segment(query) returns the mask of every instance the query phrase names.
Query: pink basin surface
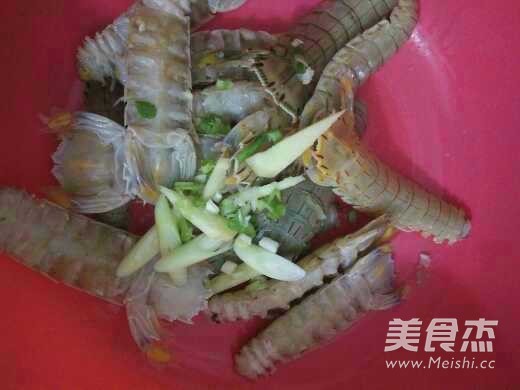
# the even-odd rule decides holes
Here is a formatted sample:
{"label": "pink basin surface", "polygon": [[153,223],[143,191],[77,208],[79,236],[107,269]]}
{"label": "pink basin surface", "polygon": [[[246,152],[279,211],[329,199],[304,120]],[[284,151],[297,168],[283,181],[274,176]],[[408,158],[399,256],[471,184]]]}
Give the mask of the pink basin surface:
{"label": "pink basin surface", "polygon": [[[279,369],[275,376],[252,384],[233,372],[232,353],[262,325],[257,322],[217,325],[200,316],[194,326],[174,325],[172,330],[179,346],[174,353],[175,367],[161,370],[148,365],[129,336],[124,310],[51,281],[0,254],[0,306],[4,313],[0,322],[0,389],[243,389],[442,388],[452,385],[461,388],[520,388],[519,284],[520,180],[519,169],[520,124],[520,1],[466,0],[420,1],[420,22],[408,44],[362,88],[361,95],[369,110],[368,129],[364,140],[386,163],[465,208],[471,215],[473,229],[470,238],[453,246],[438,246],[416,234],[399,234],[394,243],[399,282],[408,287],[407,299],[395,309],[369,315],[333,343]],[[49,112],[52,107],[77,108],[82,88],[75,69],[75,51],[85,35],[95,33],[129,6],[130,0],[33,0],[29,2],[10,0],[1,5],[0,66],[3,89],[0,111],[3,122],[0,146],[0,185],[18,186],[40,195],[44,187],[53,184],[50,155],[58,144],[54,136],[43,131],[37,115]],[[320,0],[250,0],[242,9],[216,18],[208,27],[264,29],[273,32],[282,32]],[[424,352],[427,326],[433,318],[454,318],[458,320],[457,351],[462,343],[464,321],[482,318],[497,321],[493,352]],[[394,318],[423,320],[419,351],[384,352],[388,322]],[[496,361],[493,368],[386,368],[389,360],[425,360],[432,358]],[[416,285],[416,270],[420,251],[431,255],[431,266]]]}

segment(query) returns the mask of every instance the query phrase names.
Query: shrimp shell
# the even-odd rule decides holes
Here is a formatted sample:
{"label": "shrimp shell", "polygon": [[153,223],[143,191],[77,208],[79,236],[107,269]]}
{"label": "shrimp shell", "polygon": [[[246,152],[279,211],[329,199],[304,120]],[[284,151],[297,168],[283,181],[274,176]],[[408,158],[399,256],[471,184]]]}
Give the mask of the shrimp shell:
{"label": "shrimp shell", "polygon": [[401,0],[392,12],[388,20],[384,20],[352,40],[334,56],[332,60],[325,68],[312,97],[306,105],[300,118],[300,126],[305,127],[315,120],[317,115],[324,115],[341,109],[342,97],[342,80],[348,80],[356,90],[391,57],[395,54],[398,50],[408,39],[418,20],[416,0]]}
{"label": "shrimp shell", "polygon": [[[353,129],[351,113],[342,117],[332,130],[319,139],[307,174],[315,183],[333,187],[333,191],[356,209],[373,214],[389,214],[394,225],[401,230],[422,232],[423,236],[428,237],[432,236],[436,243],[447,241],[451,244],[466,237],[469,233],[471,226],[463,211],[431,194],[417,184],[395,172],[380,161],[362,145]],[[341,134],[341,140],[334,134]]]}
{"label": "shrimp shell", "polygon": [[38,200],[22,191],[5,187],[0,189],[0,249],[13,256],[21,263],[44,274],[52,279],[117,304],[122,304],[124,296],[131,282],[131,278],[120,279],[116,277],[116,269],[121,259],[136,242],[136,237],[124,231],[108,226],[62,208],[44,200]]}
{"label": "shrimp shell", "polygon": [[214,318],[220,322],[250,319],[255,316],[266,317],[271,310],[278,309],[288,310],[292,302],[302,297],[308,291],[324,283],[324,278],[337,275],[340,269],[348,268],[357,258],[360,252],[364,251],[376,241],[383,236],[388,227],[388,218],[380,217],[356,232],[325,245],[302,259],[298,263],[306,272],[306,276],[301,280],[294,282],[285,282],[273,280],[267,280],[265,289],[253,290],[245,288],[237,291],[215,296],[209,301],[209,309]]}
{"label": "shrimp shell", "polygon": [[[132,135],[133,141],[129,152],[138,171],[138,193],[141,198],[154,202],[155,187],[159,185],[170,185],[179,178],[190,178],[196,171],[196,152],[192,137],[192,103],[189,40],[189,19],[186,15],[189,10],[189,2],[179,2],[162,0],[144,1],[144,6],[137,7],[130,17],[127,63],[128,71],[128,82],[126,86],[126,94],[127,104],[125,113],[128,130]],[[138,113],[137,104],[140,100],[155,105],[157,114],[150,118],[144,118]]]}
{"label": "shrimp shell", "polygon": [[301,42],[301,55],[314,72],[314,76],[319,76],[325,67],[337,52],[350,40],[388,15],[397,3],[397,0],[371,0],[367,1],[353,0],[330,0],[322,3],[313,11],[299,21],[296,26],[287,33],[279,36],[279,40],[272,53],[265,59],[260,59],[252,68],[259,80],[279,106],[296,121],[297,115],[302,109],[316,85],[315,80],[305,85],[299,78],[294,65],[294,46]]}
{"label": "shrimp shell", "polygon": [[394,266],[392,257],[386,248],[378,248],[359,260],[352,268],[323,287],[274,321],[258,335],[246,344],[235,357],[236,370],[242,375],[253,379],[273,372],[279,363],[296,359],[304,353],[320,346],[351,326],[369,311],[385,310],[399,303],[399,297],[393,288]]}

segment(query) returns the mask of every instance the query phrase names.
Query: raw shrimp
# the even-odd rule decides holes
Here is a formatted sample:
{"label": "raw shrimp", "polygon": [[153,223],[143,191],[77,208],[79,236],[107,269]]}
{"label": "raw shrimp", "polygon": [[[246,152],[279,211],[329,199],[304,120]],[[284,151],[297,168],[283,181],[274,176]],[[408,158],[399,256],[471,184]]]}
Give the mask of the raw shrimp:
{"label": "raw shrimp", "polygon": [[[175,180],[189,178],[196,172],[196,157],[195,148],[190,133],[192,129],[192,104],[189,38],[189,2],[183,1],[150,0],[135,9],[130,16],[128,47],[126,62],[128,73],[125,98],[127,102],[125,117],[132,144],[129,151],[137,168],[137,193],[143,199],[154,203],[157,185],[170,186]],[[147,112],[142,112],[143,105]]]}
{"label": "raw shrimp", "polygon": [[263,31],[253,31],[244,29],[236,30],[214,30],[194,33],[191,38],[191,45],[193,65],[192,71],[193,85],[198,86],[214,83],[218,79],[243,80],[256,80],[253,72],[249,69],[253,61],[253,55],[268,51],[278,41],[275,36]]}
{"label": "raw shrimp", "polygon": [[386,248],[378,248],[361,259],[349,270],[306,298],[286,313],[272,322],[269,326],[245,345],[235,357],[236,370],[243,376],[254,378],[273,372],[277,364],[295,359],[304,353],[319,346],[350,327],[369,311],[388,309],[399,302],[399,296],[393,288],[394,265],[391,255]]}
{"label": "raw shrimp", "polygon": [[368,1],[350,0],[330,0],[322,3],[312,12],[303,18],[289,32],[278,37],[278,43],[274,47],[272,53],[266,58],[259,58],[256,64],[252,68],[259,80],[279,106],[296,122],[298,115],[312,92],[316,84],[315,80],[333,57],[346,43],[365,30],[371,27],[388,15],[398,0],[372,0]]}
{"label": "raw shrimp", "polygon": [[161,329],[158,319],[175,320],[190,322],[192,317],[207,307],[207,299],[210,293],[203,285],[211,270],[206,266],[198,265],[190,268],[186,285],[179,289],[167,276],[153,273],[153,262],[142,270],[137,276],[122,278],[116,277],[116,270],[120,262],[137,241],[137,237],[126,232],[103,224],[67,210],[44,200],[38,200],[24,192],[9,188],[0,188],[0,250],[14,257],[23,264],[46,275],[52,279],[119,305],[126,304],[130,328],[135,341],[145,352],[168,335]]}
{"label": "raw shrimp", "polygon": [[441,243],[446,240],[451,244],[466,237],[469,233],[471,226],[463,211],[431,194],[418,185],[395,172],[380,161],[362,145],[359,138],[353,129],[352,112],[347,112],[333,128],[319,139],[309,162],[308,176],[317,184],[331,187],[345,202],[362,211],[374,214],[388,214],[392,219],[392,223],[401,230],[422,232],[425,237],[433,236],[434,242]]}
{"label": "raw shrimp", "polygon": [[121,304],[132,279],[120,279],[116,277],[116,268],[126,252],[136,243],[136,237],[124,231],[110,227],[69,211],[44,200],[37,200],[24,192],[9,188],[0,188],[0,249],[13,256],[22,263],[56,280],[117,304]]}
{"label": "raw shrimp", "polygon": [[325,245],[302,259],[298,263],[306,272],[306,276],[298,282],[285,282],[273,280],[267,281],[262,289],[255,289],[245,288],[237,291],[215,296],[209,301],[209,311],[218,322],[248,319],[255,316],[266,317],[271,310],[278,309],[287,310],[293,301],[302,297],[308,291],[323,284],[325,278],[337,275],[340,270],[348,268],[357,258],[359,254],[383,236],[388,227],[388,218],[380,217],[367,225],[359,231]]}
{"label": "raw shrimp", "polygon": [[234,82],[228,89],[222,89],[217,86],[208,87],[194,94],[194,122],[196,123],[208,114],[215,114],[230,123],[236,123],[240,121],[250,114],[268,107],[271,103],[269,97],[263,88],[257,83],[242,81]]}
{"label": "raw shrimp", "polygon": [[342,81],[348,80],[356,90],[360,86],[390,58],[408,39],[417,22],[417,5],[416,0],[400,0],[392,12],[388,20],[384,20],[352,40],[332,58],[332,60],[325,68],[312,97],[306,105],[300,118],[300,126],[304,128],[321,117],[342,109],[342,102],[344,98],[342,91]]}

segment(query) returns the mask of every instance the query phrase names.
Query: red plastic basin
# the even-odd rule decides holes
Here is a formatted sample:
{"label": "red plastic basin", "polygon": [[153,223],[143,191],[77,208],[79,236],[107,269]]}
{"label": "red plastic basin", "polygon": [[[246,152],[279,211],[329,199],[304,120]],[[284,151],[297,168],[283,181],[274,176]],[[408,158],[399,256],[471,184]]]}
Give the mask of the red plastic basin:
{"label": "red plastic basin", "polygon": [[[409,43],[360,92],[369,109],[369,125],[365,141],[385,162],[466,208],[472,216],[473,230],[468,240],[450,247],[437,245],[414,234],[402,234],[394,241],[399,279],[413,288],[407,300],[391,311],[372,314],[327,346],[279,369],[275,376],[252,384],[233,373],[231,352],[256,331],[257,323],[216,325],[200,317],[194,326],[174,325],[174,331],[181,347],[174,355],[179,368],[160,371],[147,365],[130,336],[123,310],[53,282],[21,266],[5,256],[0,256],[0,307],[4,313],[0,322],[0,389],[145,389],[174,388],[234,389],[254,387],[265,389],[426,388],[520,387],[519,287],[520,178],[519,174],[520,122],[520,2],[513,0],[491,1],[485,0],[421,1],[421,20]],[[2,85],[0,160],[0,185],[18,186],[40,195],[43,187],[52,183],[50,153],[57,147],[55,138],[41,129],[37,114],[48,112],[52,106],[75,108],[80,97],[80,83],[75,72],[75,50],[85,36],[101,29],[129,5],[130,0],[34,0],[2,2],[0,65]],[[482,318],[499,321],[493,353],[424,353],[424,329],[419,352],[383,352],[389,320],[394,318],[421,318],[426,325],[434,318],[457,318],[460,327],[465,321]],[[241,10],[219,17],[210,26],[235,28],[244,27],[280,32],[320,0],[250,0]],[[433,356],[496,360],[495,369],[387,369],[386,360],[428,359]],[[414,286],[418,254],[424,250],[432,256],[432,268],[420,286]]]}

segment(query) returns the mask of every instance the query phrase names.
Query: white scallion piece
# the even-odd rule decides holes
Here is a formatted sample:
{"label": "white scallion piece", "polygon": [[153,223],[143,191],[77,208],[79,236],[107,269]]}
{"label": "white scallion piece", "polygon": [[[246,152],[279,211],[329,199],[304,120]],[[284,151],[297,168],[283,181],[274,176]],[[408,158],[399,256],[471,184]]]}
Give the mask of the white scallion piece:
{"label": "white scallion piece", "polygon": [[190,241],[179,247],[169,255],[160,259],[155,265],[155,270],[158,272],[170,272],[185,268],[192,265],[203,261],[217,255],[225,252],[232,248],[232,241],[224,241],[212,239],[203,234]]}
{"label": "white scallion piece", "polygon": [[156,227],[154,226],[134,245],[130,251],[124,258],[119,265],[115,274],[119,277],[128,277],[143,267],[157,255],[159,254],[159,239]]}
{"label": "white scallion piece", "polygon": [[235,240],[233,246],[234,251],[241,260],[259,273],[274,279],[285,281],[297,281],[305,276],[305,270],[294,263],[276,254],[270,252],[258,246],[251,243],[251,238],[241,233]]}
{"label": "white scallion piece", "polygon": [[313,124],[282,140],[263,152],[254,155],[246,160],[246,164],[252,169],[257,176],[268,178],[274,178],[292,163],[298,159],[307,149],[311,147],[318,138],[330,129],[339,118],[343,115],[345,111],[341,111]]}
{"label": "white scallion piece", "polygon": [[278,250],[280,245],[279,242],[276,241],[268,237],[263,237],[259,242],[259,246],[273,253],[277,253]]}
{"label": "white scallion piece", "polygon": [[295,176],[293,177],[288,177],[278,182],[273,182],[269,184],[263,186],[255,187],[251,187],[235,194],[226,199],[225,202],[232,202],[236,205],[240,207],[244,206],[249,203],[255,202],[257,200],[268,196],[272,193],[277,190],[282,191],[297,185],[306,179],[302,176]]}
{"label": "white scallion piece", "polygon": [[203,199],[210,199],[217,193],[225,186],[225,179],[231,163],[230,159],[226,158],[219,158],[203,190]]}
{"label": "white scallion piece", "polygon": [[236,269],[237,268],[237,264],[233,262],[229,261],[226,261],[222,266],[220,270],[222,272],[229,275],[233,273]]}
{"label": "white scallion piece", "polygon": [[[165,196],[161,194],[154,210],[156,227],[158,232],[161,257],[168,256],[175,249],[182,244],[177,221],[175,214],[170,207],[169,203]],[[170,273],[170,277],[177,286],[183,286],[187,281],[187,270],[185,267],[184,269],[180,269],[175,272]]]}
{"label": "white scallion piece", "polygon": [[210,199],[206,203],[205,209],[209,212],[213,214],[219,214],[220,210],[218,206]]}
{"label": "white scallion piece", "polygon": [[231,241],[237,233],[228,228],[226,219],[219,215],[213,214],[204,209],[194,206],[190,199],[175,191],[162,187],[161,186],[161,191],[181,214],[185,218],[210,238],[222,241]]}

